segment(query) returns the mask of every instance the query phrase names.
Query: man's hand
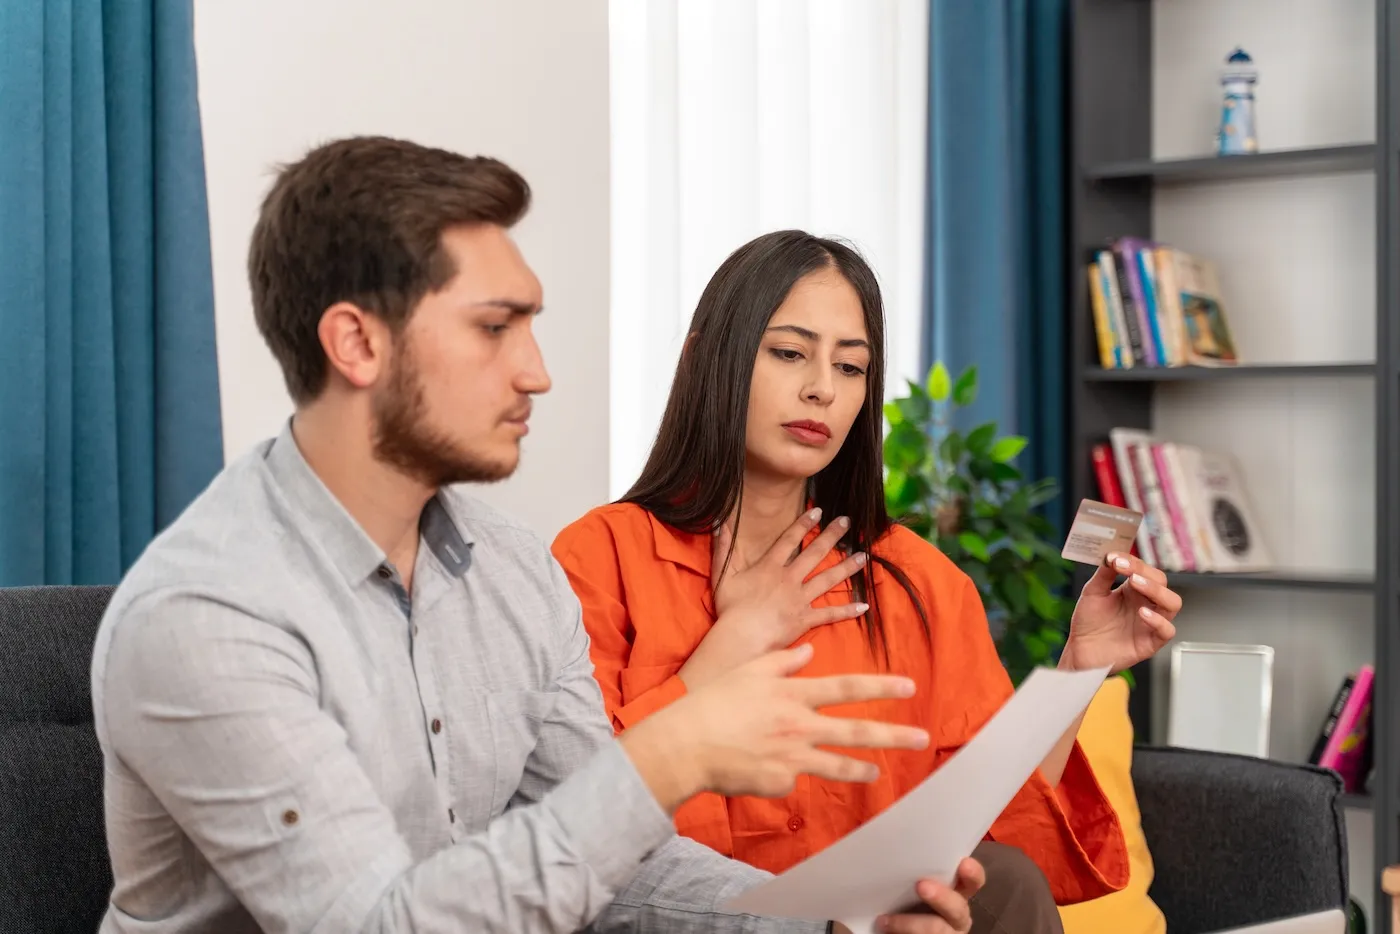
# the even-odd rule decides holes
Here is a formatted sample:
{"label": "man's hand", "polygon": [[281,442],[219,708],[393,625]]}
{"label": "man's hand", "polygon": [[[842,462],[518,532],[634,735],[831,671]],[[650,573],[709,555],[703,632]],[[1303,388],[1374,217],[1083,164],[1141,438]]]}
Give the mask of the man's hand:
{"label": "man's hand", "polygon": [[[929,911],[911,912],[882,916],[876,920],[876,930],[890,934],[965,934],[970,931],[972,923],[970,900],[985,883],[985,872],[977,860],[967,857],[959,865],[954,886],[950,887],[931,879],[921,880],[916,887],[917,893]],[[835,923],[832,929],[839,934],[852,934],[843,924]]]}
{"label": "man's hand", "polygon": [[801,773],[837,781],[869,782],[878,776],[877,765],[820,747],[921,749],[930,741],[926,731],[913,727],[822,715],[818,708],[863,701],[911,697],[915,686],[908,678],[886,675],[849,675],[818,678],[793,677],[812,657],[810,644],[770,654],[740,667],[691,692],[625,731],[619,740],[662,807],[671,813],[694,794],[710,790],[725,795],[784,796],[792,791]]}
{"label": "man's hand", "polygon": [[796,520],[762,556],[751,562],[736,553],[730,561],[733,532],[732,520],[725,522],[713,537],[711,583],[717,621],[677,673],[691,691],[732,669],[771,651],[786,648],[813,627],[860,616],[869,608],[861,602],[814,609],[811,602],[860,570],[867,560],[864,554],[851,555],[835,566],[807,579],[850,527],[845,517],[833,521],[805,550],[801,547],[804,536],[819,522],[820,509],[812,509]]}
{"label": "man's hand", "polygon": [[[1071,620],[1070,632],[1061,656],[1060,667],[1071,670],[1084,670],[1106,666],[1116,673],[1150,658],[1175,636],[1174,619],[1182,606],[1182,598],[1168,587],[1165,573],[1134,556],[1110,554],[1084,588]],[[1118,573],[1129,578],[1116,588],[1112,585]]]}

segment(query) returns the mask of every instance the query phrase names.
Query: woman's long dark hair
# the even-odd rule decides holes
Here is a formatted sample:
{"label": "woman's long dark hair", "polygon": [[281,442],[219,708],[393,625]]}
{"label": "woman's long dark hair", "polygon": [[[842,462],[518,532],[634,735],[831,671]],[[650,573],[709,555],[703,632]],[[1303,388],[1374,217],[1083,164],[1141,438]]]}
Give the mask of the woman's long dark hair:
{"label": "woman's long dark hair", "polygon": [[696,308],[657,436],[642,474],[620,501],[638,504],[668,525],[690,533],[711,533],[742,505],[749,395],[757,352],[770,320],[798,280],[818,270],[834,269],[847,280],[859,295],[870,345],[865,401],[844,443],[830,464],[810,480],[810,496],[828,520],[845,515],[852,522],[839,547],[848,552],[865,551],[872,560],[852,578],[857,600],[871,605],[864,622],[870,646],[888,661],[888,644],[873,584],[873,568],[877,562],[898,581],[911,598],[928,639],[931,627],[922,601],[906,574],[890,560],[876,555],[869,549],[893,524],[885,508],[882,465],[885,338],[883,305],[877,278],[862,257],[848,245],[793,229],[761,235],[733,252],[710,279]]}

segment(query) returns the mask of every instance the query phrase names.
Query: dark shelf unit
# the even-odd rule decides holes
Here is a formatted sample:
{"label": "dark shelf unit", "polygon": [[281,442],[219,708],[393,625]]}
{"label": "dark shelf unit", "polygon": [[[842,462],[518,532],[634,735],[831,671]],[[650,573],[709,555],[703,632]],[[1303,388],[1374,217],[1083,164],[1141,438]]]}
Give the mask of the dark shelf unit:
{"label": "dark shelf unit", "polygon": [[1227,367],[1184,366],[1178,367],[1153,367],[1139,366],[1123,369],[1106,369],[1093,365],[1085,368],[1082,379],[1093,382],[1162,382],[1227,381],[1267,378],[1350,377],[1373,377],[1376,369],[1375,363],[1302,363],[1298,364],[1245,364]]}
{"label": "dark shelf unit", "polygon": [[1284,150],[1237,156],[1214,156],[1165,160],[1133,159],[1094,165],[1085,169],[1082,177],[1091,182],[1152,179],[1164,184],[1205,182],[1339,172],[1371,171],[1375,163],[1375,145],[1361,144]]}
{"label": "dark shelf unit", "polygon": [[[1372,380],[1375,394],[1376,545],[1373,575],[1338,575],[1294,570],[1260,574],[1167,574],[1183,593],[1208,588],[1299,590],[1368,595],[1374,607],[1375,697],[1373,701],[1376,773],[1372,795],[1344,795],[1343,807],[1373,811],[1374,830],[1371,931],[1392,934],[1387,898],[1378,886],[1382,867],[1400,863],[1400,485],[1400,267],[1396,263],[1400,214],[1400,123],[1391,111],[1400,105],[1400,0],[1375,0],[1375,142],[1269,152],[1244,156],[1156,159],[1152,156],[1153,8],[1160,0],[1072,0],[1069,105],[1069,235],[1064,286],[1069,310],[1065,487],[1069,503],[1099,496],[1089,450],[1115,426],[1151,429],[1153,397],[1159,386],[1189,382],[1213,385],[1251,379],[1292,380],[1336,377]],[[1123,235],[1152,238],[1152,203],[1156,189],[1189,185],[1223,186],[1258,179],[1343,172],[1375,174],[1376,360],[1341,363],[1247,365],[1233,368],[1138,368],[1115,372],[1100,368],[1084,269],[1092,251]],[[1139,665],[1130,709],[1140,735],[1150,735],[1151,671]]]}
{"label": "dark shelf unit", "polygon": [[1266,588],[1323,591],[1371,593],[1375,591],[1375,578],[1369,575],[1332,575],[1299,571],[1273,571],[1256,573],[1218,572],[1173,572],[1168,575],[1172,588]]}

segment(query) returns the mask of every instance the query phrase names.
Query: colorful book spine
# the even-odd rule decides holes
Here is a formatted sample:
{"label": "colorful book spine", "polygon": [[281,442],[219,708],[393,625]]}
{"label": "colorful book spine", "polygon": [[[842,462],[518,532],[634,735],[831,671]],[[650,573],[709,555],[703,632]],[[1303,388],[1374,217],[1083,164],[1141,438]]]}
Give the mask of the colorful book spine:
{"label": "colorful book spine", "polygon": [[1126,273],[1127,286],[1124,291],[1125,303],[1129,295],[1140,336],[1142,358],[1147,366],[1160,366],[1163,362],[1158,354],[1152,335],[1152,328],[1148,318],[1141,273],[1141,266],[1138,260],[1138,247],[1141,241],[1131,238],[1122,238],[1117,245],[1117,251],[1120,261],[1120,266]]}
{"label": "colorful book spine", "polygon": [[1167,515],[1181,562],[1181,570],[1192,571],[1197,570],[1197,563],[1192,545],[1192,538],[1187,520],[1185,504],[1178,492],[1173,472],[1168,462],[1165,445],[1161,443],[1152,443],[1151,451],[1166,507]]}
{"label": "colorful book spine", "polygon": [[1354,686],[1338,718],[1333,732],[1319,760],[1319,766],[1337,771],[1342,778],[1347,791],[1355,793],[1363,788],[1365,777],[1361,768],[1365,755],[1365,747],[1369,740],[1370,711],[1373,694],[1374,669],[1367,663],[1357,672]]}

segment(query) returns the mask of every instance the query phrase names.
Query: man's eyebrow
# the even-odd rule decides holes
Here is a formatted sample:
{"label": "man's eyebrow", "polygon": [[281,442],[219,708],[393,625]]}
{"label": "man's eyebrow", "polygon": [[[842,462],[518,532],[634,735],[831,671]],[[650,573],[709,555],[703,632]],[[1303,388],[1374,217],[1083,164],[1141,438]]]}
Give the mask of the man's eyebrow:
{"label": "man's eyebrow", "polygon": [[[780,325],[769,327],[767,331],[784,331],[794,333],[809,341],[816,342],[820,340],[820,335],[806,328],[796,325]],[[869,349],[869,343],[863,339],[848,338],[836,341],[839,347],[857,347]]]}
{"label": "man's eyebrow", "polygon": [[542,313],[543,309],[542,305],[510,299],[489,299],[473,303],[473,307],[498,308],[506,310],[517,315],[536,315]]}

